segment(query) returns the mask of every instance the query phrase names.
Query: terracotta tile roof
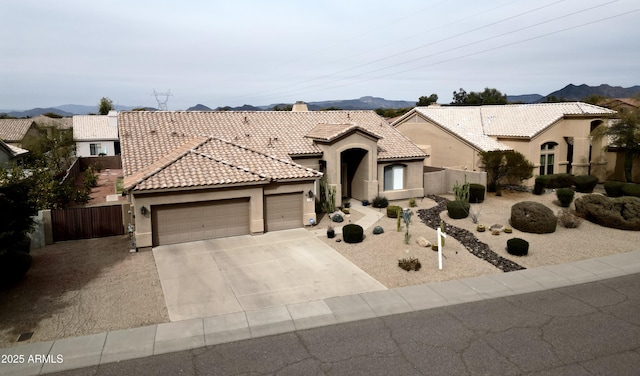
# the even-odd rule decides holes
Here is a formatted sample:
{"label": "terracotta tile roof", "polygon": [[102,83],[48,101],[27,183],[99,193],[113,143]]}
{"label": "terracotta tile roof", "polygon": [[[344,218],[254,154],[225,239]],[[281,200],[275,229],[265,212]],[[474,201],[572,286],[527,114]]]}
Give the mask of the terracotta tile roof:
{"label": "terracotta tile roof", "polygon": [[128,190],[149,190],[173,188],[205,187],[234,184],[261,183],[266,183],[270,181],[278,181],[319,178],[323,175],[316,171],[292,162],[258,152],[215,137],[196,137],[173,150],[147,167],[124,178],[124,187]]}
{"label": "terracotta tile roof", "polygon": [[211,136],[228,141],[238,146],[285,161],[292,162],[291,156],[321,155],[321,150],[310,137],[304,137],[320,124],[351,124],[380,138],[378,160],[420,158],[426,156],[419,148],[393,128],[373,111],[321,111],[299,112],[273,111],[240,112],[230,111],[213,111],[209,112],[187,111],[176,112],[162,111],[154,112],[132,111],[119,113],[118,122],[122,152],[123,174],[128,176],[151,165],[171,151],[198,136]]}
{"label": "terracotta tile roof", "polygon": [[502,137],[513,137],[532,138],[563,118],[580,116],[595,117],[612,117],[616,112],[605,108],[579,102],[565,102],[563,103],[556,103],[504,105],[468,106],[439,106],[417,107],[395,122],[394,126],[398,124],[416,112],[436,123],[482,150],[509,150],[510,148],[495,139]]}
{"label": "terracotta tile roof", "polygon": [[28,132],[30,128],[34,123],[34,121],[30,119],[0,119],[0,140],[10,143],[20,143]]}
{"label": "terracotta tile roof", "polygon": [[353,132],[360,131],[376,139],[380,139],[383,137],[358,125],[351,123],[349,124],[319,124],[309,131],[305,136],[314,140],[321,141],[330,142]]}
{"label": "terracotta tile roof", "polygon": [[118,130],[117,123],[114,118],[110,119],[108,115],[77,115],[73,117],[73,140],[79,141],[118,140]]}

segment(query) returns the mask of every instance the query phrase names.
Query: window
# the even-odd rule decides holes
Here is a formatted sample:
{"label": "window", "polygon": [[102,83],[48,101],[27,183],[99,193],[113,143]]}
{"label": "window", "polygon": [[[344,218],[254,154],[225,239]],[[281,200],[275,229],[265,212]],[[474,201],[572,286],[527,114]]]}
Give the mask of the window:
{"label": "window", "polygon": [[540,166],[539,175],[546,175],[554,173],[555,153],[555,148],[558,144],[554,142],[549,142],[541,145],[540,159]]}
{"label": "window", "polygon": [[102,151],[101,144],[99,143],[91,143],[90,146],[90,155],[99,155]]}
{"label": "window", "polygon": [[406,166],[402,165],[391,165],[389,166],[385,166],[384,171],[384,191],[393,190],[404,189],[404,173]]}

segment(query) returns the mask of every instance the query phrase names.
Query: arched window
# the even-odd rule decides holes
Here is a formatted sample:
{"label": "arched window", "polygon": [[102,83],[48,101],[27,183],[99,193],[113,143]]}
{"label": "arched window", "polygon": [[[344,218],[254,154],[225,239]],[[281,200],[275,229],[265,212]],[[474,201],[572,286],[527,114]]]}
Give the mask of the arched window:
{"label": "arched window", "polygon": [[384,167],[384,191],[393,190],[404,189],[404,180],[406,165],[390,165]]}
{"label": "arched window", "polygon": [[540,168],[539,175],[548,175],[554,173],[555,153],[556,148],[558,144],[554,142],[548,142],[541,145],[540,152]]}

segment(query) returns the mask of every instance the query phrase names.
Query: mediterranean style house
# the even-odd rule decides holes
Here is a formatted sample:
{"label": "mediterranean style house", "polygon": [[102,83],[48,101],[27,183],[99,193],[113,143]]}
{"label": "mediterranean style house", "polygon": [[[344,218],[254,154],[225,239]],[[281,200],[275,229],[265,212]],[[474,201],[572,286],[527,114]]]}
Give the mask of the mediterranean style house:
{"label": "mediterranean style house", "polygon": [[301,227],[316,222],[315,202],[320,191],[320,179],[325,179],[329,189],[335,189],[336,205],[340,205],[342,199],[370,200],[380,194],[391,200],[423,196],[423,182],[422,177],[424,152],[372,111],[330,111],[312,112],[299,105],[291,111],[226,112],[222,111],[204,112],[191,111],[173,112],[121,112],[118,118],[125,191],[129,198],[134,216],[136,245],[141,248],[159,245]]}
{"label": "mediterranean style house", "polygon": [[108,115],[79,115],[73,116],[73,138],[76,145],[76,155],[79,157],[87,157],[104,155],[105,156],[112,156],[120,154],[120,144],[118,135],[117,116],[117,111],[110,111]]}
{"label": "mediterranean style house", "polygon": [[575,175],[592,174],[605,181],[607,174],[606,145],[595,142],[590,133],[598,126],[608,124],[609,119],[615,116],[616,112],[602,107],[579,102],[470,106],[440,106],[416,107],[392,123],[393,127],[417,144],[428,156],[425,160],[425,166],[442,167],[475,171],[481,170],[479,151],[514,150],[520,152],[535,165],[534,176],[557,173],[571,173]]}

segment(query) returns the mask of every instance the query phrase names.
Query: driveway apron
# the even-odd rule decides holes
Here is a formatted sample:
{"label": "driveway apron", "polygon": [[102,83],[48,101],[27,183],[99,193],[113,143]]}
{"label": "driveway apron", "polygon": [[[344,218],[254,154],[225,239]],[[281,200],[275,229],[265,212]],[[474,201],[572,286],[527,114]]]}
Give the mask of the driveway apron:
{"label": "driveway apron", "polygon": [[248,235],[155,247],[153,251],[170,319],[176,321],[198,318],[316,300],[337,296],[351,295],[370,291],[387,290],[384,286],[305,229],[294,229],[267,233],[262,235]]}

